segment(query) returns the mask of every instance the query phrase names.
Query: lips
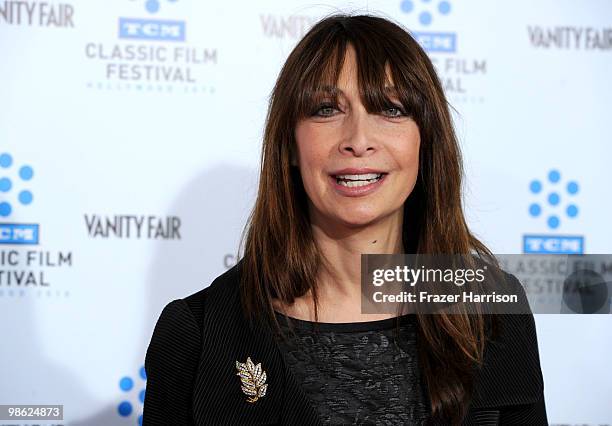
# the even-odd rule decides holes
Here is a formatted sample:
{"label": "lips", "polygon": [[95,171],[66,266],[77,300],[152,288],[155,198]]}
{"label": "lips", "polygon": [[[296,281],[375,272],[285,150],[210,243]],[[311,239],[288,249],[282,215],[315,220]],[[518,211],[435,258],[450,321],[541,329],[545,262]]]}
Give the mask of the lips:
{"label": "lips", "polygon": [[386,172],[368,168],[345,168],[330,174],[330,181],[336,192],[344,196],[355,197],[367,195],[376,190],[385,181],[385,177],[389,174]]}
{"label": "lips", "polygon": [[370,173],[381,174],[381,173],[386,174],[385,170],[370,168],[345,168],[339,169],[334,171],[329,174],[333,176],[342,175],[348,175],[350,174],[355,175],[366,174]]}

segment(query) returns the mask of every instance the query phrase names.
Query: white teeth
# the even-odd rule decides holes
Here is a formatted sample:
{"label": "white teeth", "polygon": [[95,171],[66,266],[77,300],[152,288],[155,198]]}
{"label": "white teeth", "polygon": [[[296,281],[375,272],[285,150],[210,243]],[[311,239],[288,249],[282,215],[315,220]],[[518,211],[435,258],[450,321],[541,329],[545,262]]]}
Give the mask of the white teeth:
{"label": "white teeth", "polygon": [[371,179],[373,180],[357,181],[336,181],[341,185],[347,187],[358,187],[365,186],[378,181],[380,179]]}
{"label": "white teeth", "polygon": [[359,187],[368,185],[376,182],[382,178],[383,174],[381,173],[367,173],[365,174],[337,175],[335,176],[337,184],[347,187]]}
{"label": "white teeth", "polygon": [[369,174],[365,174],[343,175],[338,175],[337,174],[336,179],[357,180],[368,180],[375,179],[379,178],[382,175],[378,173],[367,173]]}

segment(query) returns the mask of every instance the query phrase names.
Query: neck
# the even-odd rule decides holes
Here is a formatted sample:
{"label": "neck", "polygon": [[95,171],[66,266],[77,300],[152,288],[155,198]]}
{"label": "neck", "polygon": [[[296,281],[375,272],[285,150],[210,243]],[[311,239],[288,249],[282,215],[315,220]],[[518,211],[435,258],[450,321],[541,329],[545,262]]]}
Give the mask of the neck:
{"label": "neck", "polygon": [[401,209],[373,223],[360,227],[349,227],[326,221],[321,218],[312,218],[313,237],[323,256],[329,262],[320,272],[317,282],[318,290],[322,298],[336,300],[351,300],[356,302],[361,296],[361,254],[394,254],[403,252],[402,236],[403,218],[403,213]]}

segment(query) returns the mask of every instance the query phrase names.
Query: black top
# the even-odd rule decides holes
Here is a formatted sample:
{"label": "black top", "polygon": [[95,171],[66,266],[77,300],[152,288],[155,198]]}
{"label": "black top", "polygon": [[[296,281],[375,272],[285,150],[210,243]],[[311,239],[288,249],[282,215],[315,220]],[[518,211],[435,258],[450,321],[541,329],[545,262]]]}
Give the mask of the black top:
{"label": "black top", "polygon": [[[281,327],[290,340],[277,339],[285,360],[325,424],[424,424],[429,413],[425,407],[417,360],[416,337],[416,318],[410,314],[395,318],[362,322],[344,323],[316,323],[289,317],[296,333],[291,335],[285,315],[275,312]],[[399,320],[399,329],[395,328],[397,320]],[[318,327],[318,333],[314,328],[315,323]]]}
{"label": "black top", "polygon": [[[231,425],[261,425],[268,424],[321,426],[325,424],[284,359],[278,344],[265,327],[250,326],[244,315],[239,297],[241,268],[239,263],[215,279],[209,286],[184,298],[171,301],[163,309],[155,326],[145,357],[147,379],[142,426]],[[474,396],[462,425],[548,425],[547,421],[535,326],[533,315],[500,315],[500,333],[498,338],[486,345],[483,367],[476,372]],[[266,372],[267,392],[255,402],[251,402],[241,387],[241,379],[237,374],[236,361],[243,363],[249,358]],[[518,291],[522,288],[516,277],[508,274]],[[434,424],[449,424],[443,421]]]}

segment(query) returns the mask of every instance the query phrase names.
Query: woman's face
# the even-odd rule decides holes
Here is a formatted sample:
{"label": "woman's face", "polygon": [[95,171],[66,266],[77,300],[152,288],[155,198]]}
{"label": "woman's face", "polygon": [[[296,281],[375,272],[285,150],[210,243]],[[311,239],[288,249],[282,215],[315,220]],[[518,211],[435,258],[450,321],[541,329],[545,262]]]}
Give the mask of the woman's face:
{"label": "woman's face", "polygon": [[368,114],[359,98],[354,47],[349,45],[338,83],[339,94],[337,106],[332,104],[332,99],[323,100],[314,115],[305,118],[298,122],[295,131],[297,147],[297,156],[291,162],[299,167],[305,190],[308,196],[312,222],[333,221],[351,227],[368,225],[394,214],[402,214],[403,204],[413,189],[417,178],[420,140],[419,130],[414,120],[404,115],[398,97],[390,97],[394,105],[378,113]]}

